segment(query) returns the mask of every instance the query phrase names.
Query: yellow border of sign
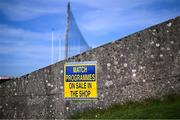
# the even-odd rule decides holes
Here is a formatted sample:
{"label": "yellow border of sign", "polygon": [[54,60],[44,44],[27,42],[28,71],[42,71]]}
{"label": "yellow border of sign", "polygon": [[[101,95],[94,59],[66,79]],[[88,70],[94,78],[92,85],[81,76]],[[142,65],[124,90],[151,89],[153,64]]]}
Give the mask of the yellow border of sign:
{"label": "yellow border of sign", "polygon": [[[90,63],[89,64],[85,62],[84,63],[82,62],[75,62],[65,63],[64,66],[64,78],[63,85],[64,89],[63,93],[64,99],[78,100],[82,100],[80,99],[85,100],[91,100],[99,98],[98,97],[98,88],[97,73],[97,61],[89,61]],[[65,81],[66,70],[66,66],[82,66],[83,65],[94,65],[95,67],[96,81],[96,97],[90,98],[68,98],[66,97],[65,99],[64,93],[65,89],[64,85]]]}

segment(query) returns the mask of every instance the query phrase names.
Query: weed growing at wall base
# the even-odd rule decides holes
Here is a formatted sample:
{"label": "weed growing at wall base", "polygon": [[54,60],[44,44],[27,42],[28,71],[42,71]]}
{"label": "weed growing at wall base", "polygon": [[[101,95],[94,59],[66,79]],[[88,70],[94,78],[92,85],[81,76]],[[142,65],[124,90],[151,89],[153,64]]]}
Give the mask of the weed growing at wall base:
{"label": "weed growing at wall base", "polygon": [[129,119],[134,118],[138,119],[143,118],[143,119],[148,118],[152,118],[161,119],[165,118],[168,119],[172,119],[176,118],[176,119],[180,118],[180,95],[174,94],[172,95],[164,96],[160,99],[147,99],[141,102],[129,102],[123,105],[119,104],[115,104],[106,108],[102,109],[95,109],[89,110],[82,112],[77,112],[75,113],[71,116],[68,118],[77,119],[109,119],[120,118]]}

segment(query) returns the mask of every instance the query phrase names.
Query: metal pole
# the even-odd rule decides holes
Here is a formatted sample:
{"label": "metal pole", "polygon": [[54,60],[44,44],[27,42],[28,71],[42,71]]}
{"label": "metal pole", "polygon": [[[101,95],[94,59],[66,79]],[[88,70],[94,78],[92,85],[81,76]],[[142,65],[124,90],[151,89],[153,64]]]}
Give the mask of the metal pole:
{"label": "metal pole", "polygon": [[53,30],[52,28],[52,39],[51,43],[52,41],[51,46],[52,44],[51,49],[51,64],[53,64],[54,51],[54,39],[53,41],[54,37]]}
{"label": "metal pole", "polygon": [[67,9],[67,19],[66,23],[67,21],[66,26],[66,36],[65,49],[65,59],[69,58],[68,57],[68,39],[69,25],[69,21],[70,7],[70,2],[68,2]]}
{"label": "metal pole", "polygon": [[60,35],[59,40],[59,62],[61,58],[61,40],[62,40]]}

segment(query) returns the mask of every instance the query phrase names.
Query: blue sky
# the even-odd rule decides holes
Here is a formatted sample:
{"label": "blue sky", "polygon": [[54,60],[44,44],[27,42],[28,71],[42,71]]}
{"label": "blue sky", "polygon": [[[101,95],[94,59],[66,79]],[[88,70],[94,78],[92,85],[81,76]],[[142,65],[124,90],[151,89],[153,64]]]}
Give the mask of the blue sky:
{"label": "blue sky", "polygon": [[[1,0],[0,3],[0,72],[0,76],[6,75],[11,76],[20,76],[51,64],[51,31],[54,27],[54,39],[55,43],[54,56],[54,62],[57,62],[59,57],[59,52],[60,50],[60,59],[64,59],[64,44],[65,43],[61,42],[61,49],[58,48],[58,41],[59,39],[63,40],[65,35],[66,16],[66,12],[67,0]],[[156,24],[162,22],[180,15],[180,0],[71,0],[71,8],[74,15],[77,23],[84,37],[89,44],[93,48],[115,40],[143,29]]]}

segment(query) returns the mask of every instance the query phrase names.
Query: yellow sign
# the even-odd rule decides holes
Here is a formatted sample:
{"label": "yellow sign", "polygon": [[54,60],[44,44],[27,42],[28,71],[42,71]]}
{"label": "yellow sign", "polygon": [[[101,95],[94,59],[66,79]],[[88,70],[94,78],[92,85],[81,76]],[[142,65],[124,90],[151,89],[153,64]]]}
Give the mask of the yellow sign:
{"label": "yellow sign", "polygon": [[64,66],[64,98],[83,99],[89,98],[87,99],[93,98],[97,98],[97,70],[96,61],[91,61],[89,62],[78,62],[66,63]]}

